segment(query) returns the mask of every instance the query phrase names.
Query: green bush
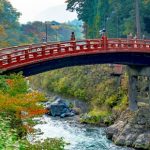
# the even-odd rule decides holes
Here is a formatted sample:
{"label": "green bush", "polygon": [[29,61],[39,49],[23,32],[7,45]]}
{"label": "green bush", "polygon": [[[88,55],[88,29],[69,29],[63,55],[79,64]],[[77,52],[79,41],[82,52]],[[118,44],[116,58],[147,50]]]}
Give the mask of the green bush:
{"label": "green bush", "polygon": [[128,98],[125,94],[121,99],[119,104],[114,107],[113,110],[116,111],[120,111],[118,112],[125,110],[127,108],[128,104]]}
{"label": "green bush", "polygon": [[26,150],[64,150],[64,148],[66,144],[62,138],[60,139],[47,139],[42,142],[40,141],[38,141],[33,144],[28,143],[27,147],[26,145]]}
{"label": "green bush", "polygon": [[8,95],[15,96],[18,94],[23,94],[27,93],[28,87],[26,80],[21,74],[14,74],[9,77],[9,78],[13,80],[13,82],[11,86],[7,92],[10,94]]}
{"label": "green bush", "polygon": [[47,139],[42,142],[40,141],[35,142],[37,143],[32,144],[27,141],[27,140],[20,137],[18,137],[18,133],[19,134],[22,132],[23,128],[21,123],[18,119],[14,117],[12,119],[12,115],[4,113],[2,114],[0,114],[0,149],[3,150],[43,150],[64,150],[64,148],[66,144],[63,139]]}
{"label": "green bush", "polygon": [[105,104],[112,108],[113,107],[117,104],[117,97],[118,99],[117,95],[113,95],[109,97],[105,102]]}
{"label": "green bush", "polygon": [[6,82],[6,76],[4,76],[0,75],[0,91],[7,93],[6,92],[8,91],[9,87],[7,83]]}
{"label": "green bush", "polygon": [[110,112],[109,112],[106,110],[101,110],[101,111],[96,109],[91,111],[87,114],[86,114],[82,117],[80,121],[81,121],[81,123],[97,124],[103,123],[107,121],[108,119],[106,121],[106,117],[107,119],[109,115],[110,117]]}
{"label": "green bush", "polygon": [[11,149],[17,150],[21,150],[22,141],[21,141],[19,136],[18,138],[18,133],[17,128],[12,128],[12,120],[11,116],[4,114],[0,114],[0,134],[1,132],[0,137],[0,149],[3,150],[7,149],[8,150],[13,150]]}

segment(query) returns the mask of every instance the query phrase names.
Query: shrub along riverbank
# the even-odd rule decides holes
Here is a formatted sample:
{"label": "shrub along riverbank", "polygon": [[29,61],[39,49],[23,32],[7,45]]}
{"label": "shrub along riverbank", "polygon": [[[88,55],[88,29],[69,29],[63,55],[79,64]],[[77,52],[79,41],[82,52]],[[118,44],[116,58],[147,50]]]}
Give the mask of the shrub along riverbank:
{"label": "shrub along riverbank", "polygon": [[81,122],[95,124],[102,124],[109,125],[113,123],[115,119],[120,113],[122,111],[127,108],[127,83],[128,79],[126,74],[122,75],[121,85],[118,86],[118,78],[114,77],[111,76],[112,70],[112,68],[107,65],[96,65],[92,66],[86,66],[67,68],[52,71],[37,75],[33,77],[30,77],[30,82],[34,87],[38,89],[41,88],[45,91],[47,92],[51,92],[62,95],[62,96],[76,98],[86,102],[90,107],[90,112],[82,117]]}
{"label": "shrub along riverbank", "polygon": [[7,149],[8,150],[24,150],[33,149],[31,150],[38,149],[60,150],[63,150],[65,144],[63,140],[61,139],[48,139],[41,143],[42,142],[35,143],[34,145],[30,143],[26,140],[26,136],[28,132],[33,132],[32,126],[28,120],[32,120],[30,118],[34,117],[35,116],[44,114],[47,111],[41,106],[36,103],[45,101],[45,99],[44,95],[38,92],[28,92],[28,87],[27,83],[25,79],[22,75],[18,74],[15,75],[5,76],[0,76],[0,129],[0,149],[3,150]]}

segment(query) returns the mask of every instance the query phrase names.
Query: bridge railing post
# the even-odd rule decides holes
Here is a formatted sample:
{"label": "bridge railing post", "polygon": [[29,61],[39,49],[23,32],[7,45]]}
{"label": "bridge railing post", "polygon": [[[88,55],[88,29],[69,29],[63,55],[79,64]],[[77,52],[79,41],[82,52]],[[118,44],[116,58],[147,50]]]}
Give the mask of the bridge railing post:
{"label": "bridge railing post", "polygon": [[58,42],[57,47],[58,54],[59,53],[61,53],[61,46]]}
{"label": "bridge railing post", "polygon": [[0,68],[1,68],[3,64],[3,60],[0,60]]}
{"label": "bridge railing post", "polygon": [[90,50],[90,40],[86,40],[86,44],[87,50]]}
{"label": "bridge railing post", "polygon": [[69,46],[65,47],[65,51],[66,53],[69,52],[69,47],[67,47]]}
{"label": "bridge railing post", "polygon": [[16,60],[18,64],[20,61],[20,56],[16,56]]}
{"label": "bridge railing post", "polygon": [[130,49],[132,46],[131,47],[132,43],[132,41],[133,40],[129,39],[126,46],[127,46],[127,49]]}
{"label": "bridge railing post", "polygon": [[11,54],[7,54],[7,62],[9,65],[12,61],[11,56]]}
{"label": "bridge railing post", "polygon": [[143,48],[146,48],[146,43],[144,39],[143,42]]}
{"label": "bridge railing post", "polygon": [[41,46],[42,50],[42,56],[44,56],[45,55],[46,45],[43,45]]}
{"label": "bridge railing post", "polygon": [[101,46],[103,50],[106,50],[108,47],[108,40],[107,36],[103,35],[101,39]]}
{"label": "bridge railing post", "polygon": [[121,40],[119,38],[118,43],[118,48],[121,48]]}
{"label": "bridge railing post", "polygon": [[25,50],[25,59],[29,59],[29,50]]}
{"label": "bridge railing post", "polygon": [[72,41],[71,40],[70,45],[73,51],[77,50],[76,49],[76,41]]}

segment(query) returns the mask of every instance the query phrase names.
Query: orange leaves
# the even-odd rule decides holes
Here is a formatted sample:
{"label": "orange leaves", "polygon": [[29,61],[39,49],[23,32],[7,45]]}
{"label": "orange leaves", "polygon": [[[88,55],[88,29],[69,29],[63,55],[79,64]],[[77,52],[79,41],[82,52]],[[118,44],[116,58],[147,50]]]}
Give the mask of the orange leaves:
{"label": "orange leaves", "polygon": [[48,110],[44,109],[32,109],[28,110],[28,111],[31,116],[35,115],[39,115],[44,114],[48,112]]}
{"label": "orange leaves", "polygon": [[27,92],[28,88],[27,83],[25,79],[22,75],[18,74],[5,77],[2,76],[0,79],[0,87],[1,85],[0,94],[0,111],[3,112],[8,112],[12,111],[15,112],[17,117],[31,117],[35,115],[39,115],[47,113],[46,112],[46,110],[38,103],[45,101],[45,96],[42,94],[36,91],[28,93]]}
{"label": "orange leaves", "polygon": [[23,112],[27,112],[26,115],[21,115],[20,117],[33,117],[34,115],[38,115],[45,114],[46,112],[46,110],[39,105],[37,103],[44,100],[44,95],[41,94],[37,92],[31,92],[33,93],[21,94],[14,97],[6,94],[0,93],[0,109],[1,107],[0,111],[11,111],[9,110],[15,111],[17,116],[19,117],[19,116],[20,112],[25,111]]}
{"label": "orange leaves", "polygon": [[42,115],[48,112],[49,111],[43,108],[35,108],[37,109],[33,108],[29,108],[31,109],[25,110],[28,112],[21,115],[22,118],[26,118],[33,117],[37,115]]}
{"label": "orange leaves", "polygon": [[6,83],[11,87],[15,86],[14,85],[14,81],[11,79],[6,79]]}
{"label": "orange leaves", "polygon": [[34,91],[35,92],[27,93],[23,99],[26,101],[34,102],[38,102],[45,101],[45,99],[44,95],[38,92]]}

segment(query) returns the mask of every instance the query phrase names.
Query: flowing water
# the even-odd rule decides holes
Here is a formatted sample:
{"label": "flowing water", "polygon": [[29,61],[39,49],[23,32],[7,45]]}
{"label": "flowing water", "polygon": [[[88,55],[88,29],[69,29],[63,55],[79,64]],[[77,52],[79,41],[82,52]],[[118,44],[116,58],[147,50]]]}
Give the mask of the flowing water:
{"label": "flowing water", "polygon": [[36,120],[41,121],[33,128],[40,130],[41,130],[42,134],[39,134],[38,132],[33,135],[29,135],[28,137],[31,142],[37,140],[42,140],[48,138],[60,138],[62,137],[66,142],[71,143],[65,147],[65,150],[132,150],[129,148],[119,147],[114,145],[113,143],[106,138],[104,130],[106,130],[103,128],[90,126],[88,125],[82,125],[77,123],[74,118],[68,119],[69,118],[61,119],[56,117],[56,118],[51,117],[44,115],[44,116],[40,118],[36,118]]}

